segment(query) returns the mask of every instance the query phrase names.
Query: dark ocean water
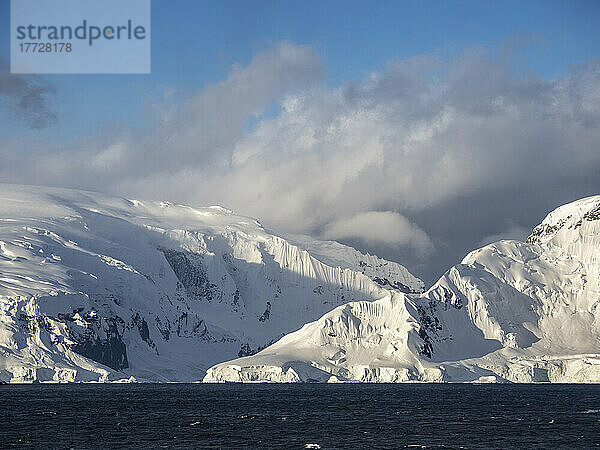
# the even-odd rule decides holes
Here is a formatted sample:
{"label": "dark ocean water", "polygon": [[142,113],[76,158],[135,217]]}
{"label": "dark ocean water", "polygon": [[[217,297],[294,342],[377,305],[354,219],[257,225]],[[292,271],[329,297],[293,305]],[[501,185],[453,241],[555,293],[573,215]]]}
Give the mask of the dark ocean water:
{"label": "dark ocean water", "polygon": [[307,384],[301,385],[225,385],[175,384],[169,385],[0,385],[0,447],[73,448],[157,448],[307,448],[307,444],[317,444],[323,449],[344,448],[591,448],[600,446],[600,385],[359,385],[355,384],[337,385]]}

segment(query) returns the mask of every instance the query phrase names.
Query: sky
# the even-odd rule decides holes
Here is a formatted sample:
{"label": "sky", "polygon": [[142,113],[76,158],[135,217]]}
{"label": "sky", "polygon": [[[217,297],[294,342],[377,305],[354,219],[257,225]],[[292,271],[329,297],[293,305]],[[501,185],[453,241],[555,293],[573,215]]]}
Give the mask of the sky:
{"label": "sky", "polygon": [[600,1],[240,1],[152,0],[152,72],[146,75],[9,75],[9,0],[0,0],[0,181],[98,190],[128,197],[164,199],[195,205],[217,204],[260,219],[264,225],[280,232],[308,234],[323,239],[334,239],[399,262],[430,283],[472,249],[501,238],[522,238],[555,206],[600,191]]}

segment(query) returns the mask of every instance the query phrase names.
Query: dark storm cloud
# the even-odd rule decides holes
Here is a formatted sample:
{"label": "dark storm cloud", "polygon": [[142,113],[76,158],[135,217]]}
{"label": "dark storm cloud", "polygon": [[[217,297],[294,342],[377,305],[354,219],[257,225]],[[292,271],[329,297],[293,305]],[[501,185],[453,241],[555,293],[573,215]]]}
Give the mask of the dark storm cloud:
{"label": "dark storm cloud", "polygon": [[0,104],[7,110],[6,114],[14,116],[18,120],[22,121],[29,127],[33,129],[41,129],[50,125],[56,121],[56,115],[50,108],[48,97],[55,93],[54,87],[35,75],[24,75],[10,74],[8,64],[4,62],[0,61]]}

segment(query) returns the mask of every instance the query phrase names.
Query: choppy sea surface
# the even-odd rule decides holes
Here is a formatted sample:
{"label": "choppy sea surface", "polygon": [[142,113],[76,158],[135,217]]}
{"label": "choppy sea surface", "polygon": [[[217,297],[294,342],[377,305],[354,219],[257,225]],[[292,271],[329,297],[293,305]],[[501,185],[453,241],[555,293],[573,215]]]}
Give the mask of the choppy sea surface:
{"label": "choppy sea surface", "polygon": [[108,385],[73,384],[69,385],[0,385],[0,448],[24,447],[51,448],[317,448],[325,449],[368,448],[592,448],[600,446],[600,385],[487,385],[419,384],[385,385],[347,384],[258,385],[146,384]]}

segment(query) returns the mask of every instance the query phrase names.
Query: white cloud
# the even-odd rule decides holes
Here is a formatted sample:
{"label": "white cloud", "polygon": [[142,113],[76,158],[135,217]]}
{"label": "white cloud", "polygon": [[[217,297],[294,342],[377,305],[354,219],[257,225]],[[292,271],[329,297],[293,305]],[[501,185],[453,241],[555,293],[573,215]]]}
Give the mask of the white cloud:
{"label": "white cloud", "polygon": [[502,240],[513,240],[524,241],[531,233],[531,228],[520,226],[515,224],[511,224],[511,225],[501,232],[489,235],[480,240],[476,247],[482,247],[489,244]]}
{"label": "white cloud", "polygon": [[[167,103],[156,105],[153,120],[141,131],[127,129],[86,139],[83,145],[27,150],[6,147],[0,151],[2,180],[14,182],[59,185],[108,191],[130,197],[162,198],[194,204],[220,204],[289,232],[354,238],[376,243],[393,243],[423,252],[433,240],[437,252],[467,252],[485,236],[499,232],[498,224],[481,218],[495,216],[500,208],[517,224],[534,226],[529,210],[541,215],[559,202],[600,191],[600,61],[593,61],[554,80],[515,75],[503,59],[495,59],[481,50],[471,50],[446,62],[430,54],[394,63],[384,70],[334,88],[323,85],[324,68],[313,48],[283,43],[260,53],[246,66],[235,66],[225,80],[205,88],[179,108]],[[275,102],[281,105],[280,113],[265,118],[259,114]],[[464,236],[463,249],[452,249],[450,243]],[[250,131],[245,127],[250,116],[258,119]]]}
{"label": "white cloud", "polygon": [[337,220],[329,224],[323,234],[323,238],[337,240],[358,239],[368,244],[381,245],[388,245],[413,248],[419,255],[424,256],[432,252],[434,248],[432,241],[423,230],[398,213],[388,211],[382,212],[370,211],[357,214],[351,217]]}

